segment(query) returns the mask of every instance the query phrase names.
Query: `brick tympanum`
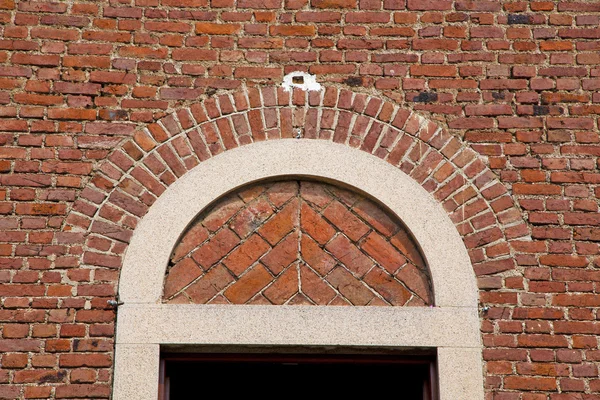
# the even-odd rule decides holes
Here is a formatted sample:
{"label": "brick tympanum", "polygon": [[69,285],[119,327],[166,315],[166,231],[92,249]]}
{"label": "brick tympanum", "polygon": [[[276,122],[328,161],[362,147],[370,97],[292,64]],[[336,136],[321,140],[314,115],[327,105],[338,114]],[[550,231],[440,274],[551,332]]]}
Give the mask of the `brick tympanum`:
{"label": "brick tympanum", "polygon": [[318,182],[290,180],[253,185],[220,199],[200,215],[179,241],[173,252],[165,280],[164,302],[183,303],[303,305],[339,305],[421,306],[432,304],[430,279],[423,259],[416,245],[399,220],[373,201],[357,193],[328,184]]}

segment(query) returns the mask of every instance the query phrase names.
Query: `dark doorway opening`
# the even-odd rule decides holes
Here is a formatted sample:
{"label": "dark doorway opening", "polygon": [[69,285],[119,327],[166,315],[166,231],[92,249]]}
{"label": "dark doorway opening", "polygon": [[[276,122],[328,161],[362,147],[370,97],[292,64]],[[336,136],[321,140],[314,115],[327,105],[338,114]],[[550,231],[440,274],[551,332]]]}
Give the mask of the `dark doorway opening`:
{"label": "dark doorway opening", "polygon": [[226,393],[233,398],[260,398],[264,399],[301,398],[325,399],[343,396],[349,398],[371,397],[380,398],[392,397],[401,400],[437,400],[437,389],[435,359],[431,356],[411,356],[303,354],[183,354],[162,354],[161,363],[161,400],[191,400],[204,398],[211,393]]}

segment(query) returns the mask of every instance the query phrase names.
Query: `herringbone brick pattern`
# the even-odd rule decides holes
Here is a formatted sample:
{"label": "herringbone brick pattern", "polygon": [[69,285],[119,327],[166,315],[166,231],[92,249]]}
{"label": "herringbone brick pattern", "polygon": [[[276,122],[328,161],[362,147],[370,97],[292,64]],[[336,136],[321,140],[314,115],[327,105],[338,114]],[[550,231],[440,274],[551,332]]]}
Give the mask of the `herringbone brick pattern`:
{"label": "herringbone brick pattern", "polygon": [[423,259],[411,238],[399,221],[370,200],[356,193],[328,184],[306,181],[282,181],[253,186],[223,198],[200,216],[182,238],[173,253],[164,286],[164,301],[172,303],[335,305],[425,306],[432,303],[430,279]]}

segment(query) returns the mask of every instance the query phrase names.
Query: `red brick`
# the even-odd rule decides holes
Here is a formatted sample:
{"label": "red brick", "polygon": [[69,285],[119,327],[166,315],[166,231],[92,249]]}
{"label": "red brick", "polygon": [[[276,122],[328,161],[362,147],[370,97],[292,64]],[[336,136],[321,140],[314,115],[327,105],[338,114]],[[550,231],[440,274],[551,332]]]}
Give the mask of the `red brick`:
{"label": "red brick", "polygon": [[299,287],[298,282],[298,272],[296,268],[292,267],[287,270],[271,285],[264,291],[264,296],[274,304],[278,305],[283,304],[295,294],[297,293]]}
{"label": "red brick", "polygon": [[311,0],[311,6],[320,9],[344,9],[349,8],[351,9],[356,7],[357,1],[355,0]]}
{"label": "red brick", "polygon": [[307,263],[312,269],[318,272],[321,276],[325,276],[335,265],[336,261],[313,240],[310,237],[302,236],[301,245],[301,250],[300,250],[303,261]]}
{"label": "red brick", "polygon": [[194,261],[189,258],[185,258],[169,269],[165,282],[163,295],[165,298],[169,298],[175,294],[184,287],[193,281],[201,275],[202,271]]}
{"label": "red brick", "polygon": [[230,197],[223,201],[219,202],[203,220],[202,224],[213,233],[217,230],[227,221],[239,211],[243,205],[243,203],[238,197]]}
{"label": "red brick", "polygon": [[65,370],[24,370],[15,372],[14,379],[14,383],[39,383],[37,382],[56,383],[65,382],[67,374]]}
{"label": "red brick", "polygon": [[518,342],[520,346],[527,347],[547,347],[551,348],[562,347],[568,347],[567,339],[563,336],[553,335],[544,335],[540,334],[536,335],[530,334],[532,335],[522,335],[518,337]]}
{"label": "red brick", "polygon": [[365,276],[364,281],[382,296],[387,301],[392,305],[397,306],[405,305],[411,297],[410,292],[399,282],[393,279],[393,277],[382,270],[374,268]]}
{"label": "red brick", "polygon": [[265,265],[273,274],[277,275],[298,258],[298,243],[299,237],[297,232],[293,232],[275,246],[266,255],[261,258],[261,263]]}
{"label": "red brick", "polygon": [[101,354],[63,354],[59,356],[59,366],[72,368],[73,367],[106,367],[112,365],[111,357],[109,355]]}
{"label": "red brick", "polygon": [[332,254],[345,266],[358,276],[361,277],[373,267],[374,263],[366,256],[343,235],[339,235],[326,245],[326,250]]}
{"label": "red brick", "polygon": [[201,224],[196,224],[187,231],[184,236],[176,247],[172,256],[171,260],[176,262],[186,255],[192,250],[198,246],[205,241],[208,237],[208,231]]}
{"label": "red brick", "polygon": [[270,49],[283,48],[283,40],[280,38],[264,38],[266,39],[258,38],[240,38],[237,45],[241,48],[247,48]]}
{"label": "red brick", "polygon": [[319,243],[324,244],[328,242],[332,238],[335,233],[335,229],[309,206],[303,202],[301,208],[300,223],[303,231],[309,235]]}
{"label": "red brick", "polygon": [[277,25],[273,26],[270,26],[269,31],[271,35],[278,36],[311,36],[315,35],[316,31],[316,27],[309,25]]}
{"label": "red brick", "polygon": [[55,55],[32,55],[20,53],[15,53],[10,60],[16,64],[34,65],[43,66],[58,66],[59,60],[59,56]]}
{"label": "red brick", "polygon": [[333,300],[337,293],[315,273],[312,270],[301,264],[300,271],[300,275],[303,292],[307,296],[315,303],[318,305],[326,305]]}
{"label": "red brick", "polygon": [[369,231],[369,227],[365,224],[349,211],[340,203],[338,201],[334,201],[328,206],[323,213],[324,217],[336,226],[352,240],[357,241],[365,235]]}
{"label": "red brick", "polygon": [[258,230],[259,234],[263,237],[272,245],[276,244],[299,224],[298,206],[298,200],[293,200],[270,219]]}
{"label": "red brick", "polygon": [[541,377],[527,377],[509,376],[504,379],[504,383],[507,389],[518,390],[554,390],[557,385],[556,379],[548,377],[547,378]]}
{"label": "red brick", "polygon": [[223,261],[223,262],[227,267],[231,271],[238,276],[253,264],[264,254],[270,249],[270,245],[257,234],[250,236],[250,237],[227,256]]}
{"label": "red brick", "polygon": [[185,292],[194,303],[201,304],[206,303],[224,288],[234,281],[232,275],[221,265],[212,268],[201,278],[185,289]]}
{"label": "red brick", "polygon": [[379,232],[385,236],[389,237],[396,233],[399,229],[398,224],[378,206],[370,200],[363,199],[354,205],[352,209],[359,216],[364,219]]}
{"label": "red brick", "polygon": [[234,77],[239,78],[253,78],[257,79],[262,78],[271,78],[278,77],[282,76],[282,70],[277,67],[272,68],[260,67],[237,67],[234,73]]}
{"label": "red brick", "polygon": [[381,236],[375,232],[371,232],[361,243],[360,248],[373,258],[385,269],[390,273],[393,274],[406,263],[406,258],[401,255],[394,247]]}
{"label": "red brick", "polygon": [[302,182],[300,188],[302,198],[310,203],[316,209],[320,211],[328,204],[332,201],[332,195],[326,191],[322,185],[315,183],[307,181],[308,182]]}
{"label": "red brick", "polygon": [[224,293],[225,297],[235,304],[244,304],[254,296],[268,284],[272,281],[272,277],[262,265],[259,264],[241,276],[239,280],[227,289]]}
{"label": "red brick", "polygon": [[557,266],[564,267],[586,267],[588,264],[588,260],[584,257],[579,256],[563,255],[547,255],[540,257],[540,263],[543,265]]}
{"label": "red brick", "polygon": [[2,356],[1,363],[2,367],[6,369],[11,369],[16,368],[18,369],[27,367],[28,361],[28,355],[25,353],[7,353]]}
{"label": "red brick", "polygon": [[277,182],[267,189],[266,194],[270,202],[279,208],[284,205],[287,201],[298,194],[298,182]]}
{"label": "red brick", "polygon": [[430,76],[449,77],[456,76],[457,72],[456,67],[452,66],[430,66],[424,65],[426,66],[410,66],[410,72],[412,76]]}
{"label": "red brick", "polygon": [[203,49],[175,49],[172,54],[173,59],[177,60],[186,61],[217,61],[217,53],[215,50]]}
{"label": "red brick", "polygon": [[282,4],[281,0],[266,0],[261,2],[257,2],[254,0],[240,0],[237,4],[237,8],[247,8],[270,9],[279,9]]}
{"label": "red brick", "polygon": [[192,253],[192,257],[200,266],[206,270],[218,261],[220,260],[240,242],[239,238],[229,229],[225,228],[220,231],[206,243],[197,250]]}
{"label": "red brick", "polygon": [[431,283],[430,283],[428,275],[425,271],[416,267],[412,264],[406,264],[395,276],[398,280],[402,281],[407,288],[418,296],[427,304],[431,304],[433,300],[432,295]]}
{"label": "red brick", "polygon": [[83,397],[88,398],[108,398],[112,389],[108,385],[102,384],[71,384],[69,385],[64,385],[56,387],[55,398],[79,398]]}
{"label": "red brick", "polygon": [[50,387],[38,387],[32,386],[34,387],[26,387],[25,390],[24,395],[25,393],[25,398],[29,399],[36,398],[47,398],[51,397],[52,393],[52,388]]}
{"label": "red brick", "polygon": [[346,298],[354,305],[359,306],[363,306],[369,304],[375,295],[369,290],[357,279],[349,272],[343,268],[339,267],[335,269],[328,275],[327,280]]}
{"label": "red brick", "polygon": [[[413,49],[418,50],[457,50],[459,46],[459,42],[457,40],[449,39],[414,39],[413,42]],[[438,71],[450,71],[453,67],[455,70],[455,67],[445,66]],[[428,66],[424,71],[435,71],[436,69],[432,66]],[[433,75],[436,76],[441,76],[439,75]]]}

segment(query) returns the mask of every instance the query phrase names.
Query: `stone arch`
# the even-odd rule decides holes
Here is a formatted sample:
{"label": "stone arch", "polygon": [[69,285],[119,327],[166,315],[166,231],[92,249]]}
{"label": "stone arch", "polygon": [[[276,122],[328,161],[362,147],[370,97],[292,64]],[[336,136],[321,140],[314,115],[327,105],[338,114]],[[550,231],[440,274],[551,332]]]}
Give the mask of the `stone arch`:
{"label": "stone arch", "polygon": [[387,207],[393,215],[403,222],[421,248],[432,280],[435,305],[441,307],[477,307],[477,289],[470,261],[460,236],[451,220],[437,202],[418,184],[409,177],[383,162],[363,152],[342,145],[324,141],[283,139],[275,141],[266,141],[230,150],[199,165],[166,190],[150,209],[136,229],[123,263],[119,291],[122,301],[149,304],[161,303],[163,289],[163,280],[170,256],[181,235],[195,218],[215,200],[249,183],[290,176],[311,177],[348,186],[368,195]]}
{"label": "stone arch", "polygon": [[137,131],[104,161],[83,191],[66,220],[65,231],[87,233],[82,260],[82,264],[100,267],[119,268],[132,233],[140,219],[163,192],[179,178],[199,164],[225,151],[252,143],[285,138],[317,139],[343,144],[374,155],[407,174],[425,189],[443,206],[463,238],[477,276],[501,273],[510,274],[516,265],[512,255],[512,241],[529,239],[529,230],[511,196],[477,153],[432,121],[375,96],[329,86],[319,92],[305,92],[296,88],[289,92],[270,86],[266,87],[244,87],[233,92],[219,95],[168,115],[144,129]]}

